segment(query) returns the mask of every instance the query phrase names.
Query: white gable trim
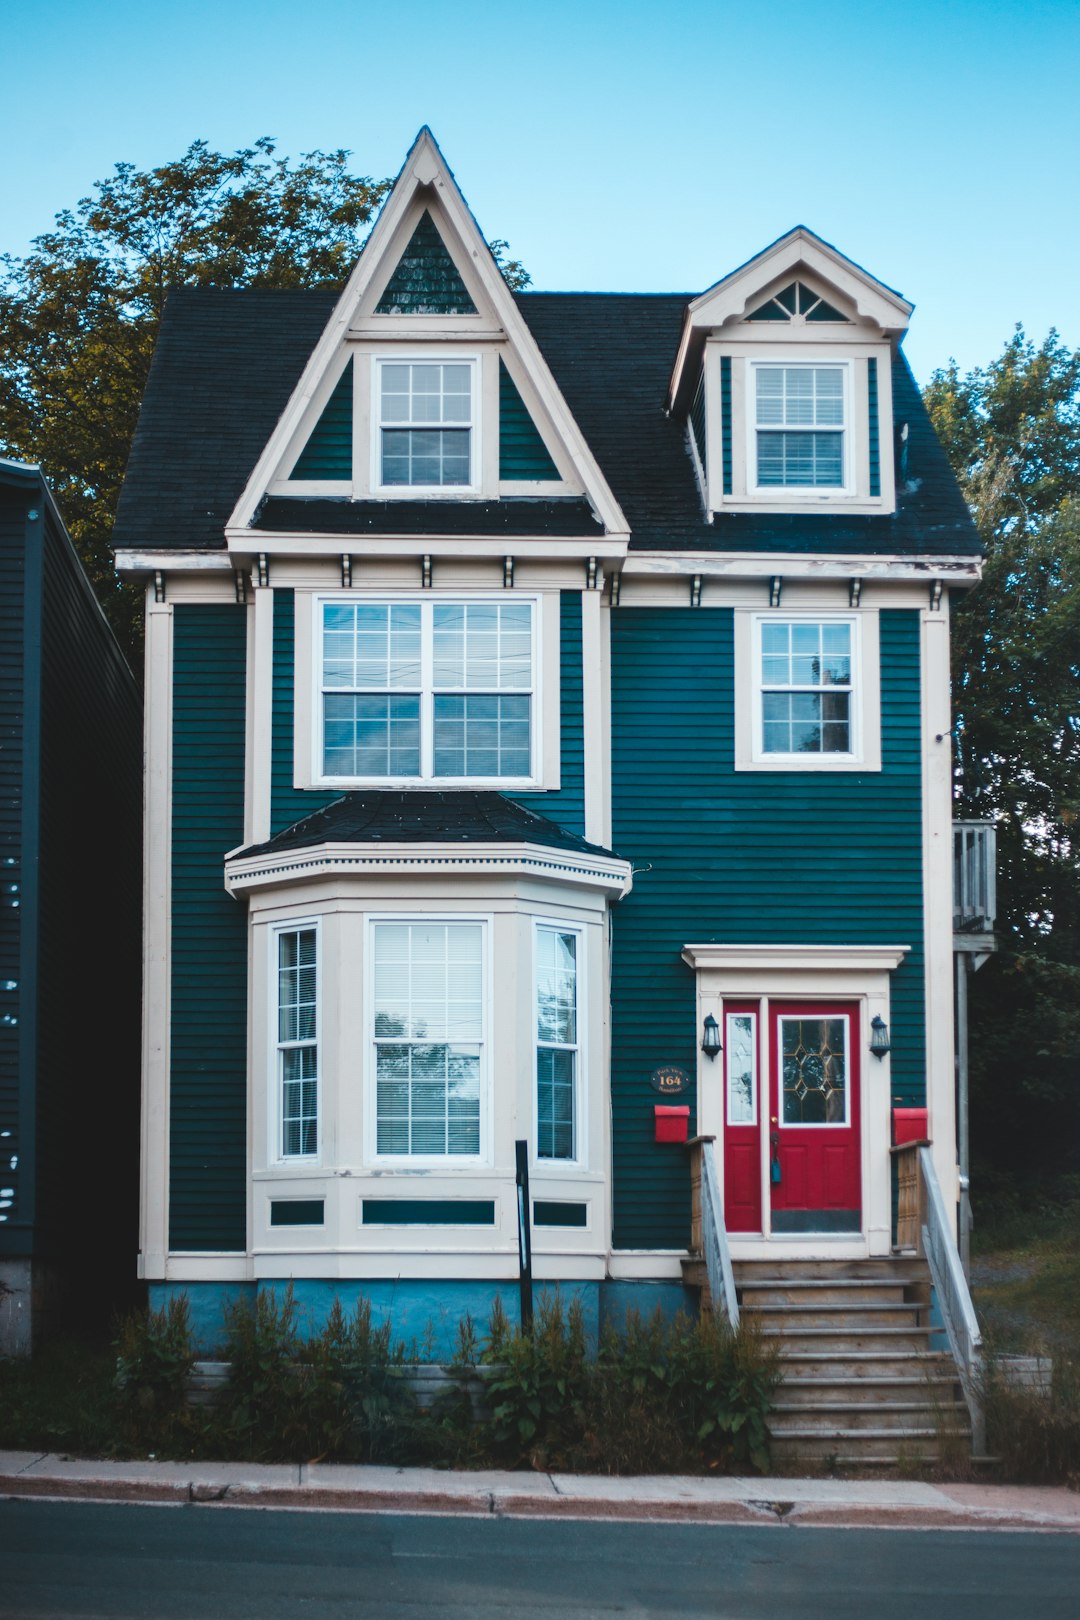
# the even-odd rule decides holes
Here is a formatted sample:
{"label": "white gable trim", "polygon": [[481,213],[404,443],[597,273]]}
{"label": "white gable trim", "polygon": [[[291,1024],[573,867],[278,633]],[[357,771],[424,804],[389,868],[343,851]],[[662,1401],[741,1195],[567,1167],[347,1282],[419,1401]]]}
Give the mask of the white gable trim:
{"label": "white gable trim", "polygon": [[801,225],[688,303],[681,341],[670,384],[669,408],[674,408],[678,397],[695,380],[693,362],[706,333],[744,318],[774,283],[803,269],[853,306],[860,320],[870,323],[883,335],[896,339],[906,331],[914,305]]}
{"label": "white gable trim", "polygon": [[[353,322],[371,287],[386,280],[386,261],[414,210],[420,188],[429,188],[428,205],[446,242],[448,226],[461,250],[452,254],[471,294],[476,280],[496,320],[556,435],[571,466],[600,522],[608,533],[625,533],[629,525],[574,419],[428,128],[419,134],[367,240],[356,265],[286,407],[270,437],[225,528],[228,532],[247,528],[296,437],[329,368],[340,351],[358,334]],[[447,333],[465,342],[479,326],[490,331],[490,319],[483,315],[442,317]],[[361,323],[366,336],[371,334],[374,317]]]}

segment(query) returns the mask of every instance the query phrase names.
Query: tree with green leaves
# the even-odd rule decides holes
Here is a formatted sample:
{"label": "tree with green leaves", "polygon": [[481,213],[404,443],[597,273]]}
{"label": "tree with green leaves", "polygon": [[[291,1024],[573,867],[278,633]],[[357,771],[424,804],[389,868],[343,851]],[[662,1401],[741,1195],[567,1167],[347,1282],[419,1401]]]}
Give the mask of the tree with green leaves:
{"label": "tree with green leaves", "polygon": [[[391,182],[350,173],[347,150],[305,153],[295,162],[277,155],[274,140],[266,137],[228,156],[196,140],[181,157],[145,172],[123,162],[72,209],[57,214],[53,228],[35,239],[27,256],[0,258],[0,454],[40,463],[58,497],[77,549],[123,645],[138,652],[142,597],[117,582],[108,545],[114,514],[165,299],[171,286],[310,287],[343,285],[368,227]],[[529,276],[499,240],[491,248],[510,287],[527,286]]]}
{"label": "tree with green leaves", "polygon": [[924,397],[972,511],[986,550],[983,581],[957,606],[953,634],[954,705],[961,770],[959,814],[997,824],[1000,952],[973,981],[971,1022],[973,1115],[976,1147],[1000,1169],[1045,1179],[1048,1153],[1056,1152],[1055,1178],[1080,1169],[1076,1153],[1075,1100],[1080,1060],[1080,352],[1070,352],[1054,331],[1038,346],[1018,327],[999,358],[962,376],[954,364],[934,374]]}

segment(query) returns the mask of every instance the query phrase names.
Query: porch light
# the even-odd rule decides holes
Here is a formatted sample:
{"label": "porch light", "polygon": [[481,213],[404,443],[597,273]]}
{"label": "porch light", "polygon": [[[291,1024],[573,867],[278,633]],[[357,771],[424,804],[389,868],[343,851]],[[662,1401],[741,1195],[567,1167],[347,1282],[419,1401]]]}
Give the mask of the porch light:
{"label": "porch light", "polygon": [[875,1015],[871,1021],[871,1031],[870,1050],[873,1055],[880,1060],[889,1053],[891,1046],[887,1024],[880,1015]]}
{"label": "porch light", "polygon": [[704,1021],[701,1049],[708,1058],[714,1059],[721,1050],[720,1028],[713,1014],[708,1014]]}

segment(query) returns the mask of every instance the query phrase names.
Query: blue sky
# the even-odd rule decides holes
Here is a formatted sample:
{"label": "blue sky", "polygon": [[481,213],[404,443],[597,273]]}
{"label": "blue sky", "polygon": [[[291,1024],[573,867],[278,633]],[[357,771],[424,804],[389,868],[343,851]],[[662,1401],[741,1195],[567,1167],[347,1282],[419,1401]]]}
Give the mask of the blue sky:
{"label": "blue sky", "polygon": [[5,33],[8,62],[0,134],[7,160],[0,214],[0,250],[18,253],[121,158],[145,168],[177,156],[198,136],[227,151],[271,133],[285,152],[349,147],[357,173],[394,174],[421,123],[430,123],[485,233],[506,238],[542,290],[701,290],[796,223],[805,223],[918,305],[905,347],[921,380],[953,354],[964,368],[993,358],[1019,319],[1038,339],[1054,324],[1072,346],[1080,345],[1077,291],[1080,238],[1080,10],[1076,0],[909,0],[901,7],[833,0],[733,4],[730,0],[576,0],[374,3],[196,0],[164,9],[147,0],[36,0]]}

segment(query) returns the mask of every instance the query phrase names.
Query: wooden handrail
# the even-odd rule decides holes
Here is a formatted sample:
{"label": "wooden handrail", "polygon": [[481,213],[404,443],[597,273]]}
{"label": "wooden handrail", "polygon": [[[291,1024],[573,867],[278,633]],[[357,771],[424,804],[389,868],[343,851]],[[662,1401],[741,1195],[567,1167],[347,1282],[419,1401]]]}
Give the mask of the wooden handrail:
{"label": "wooden handrail", "polygon": [[713,1309],[722,1308],[733,1331],[739,1327],[739,1306],[719,1191],[715,1154],[715,1136],[703,1135],[692,1138],[688,1144],[691,1154],[691,1247],[704,1259]]}
{"label": "wooden handrail", "polygon": [[920,1175],[918,1149],[929,1145],[928,1138],[895,1145],[889,1150],[897,1163],[898,1203],[896,1230],[896,1248],[902,1251],[919,1253],[922,1222],[922,1183]]}

